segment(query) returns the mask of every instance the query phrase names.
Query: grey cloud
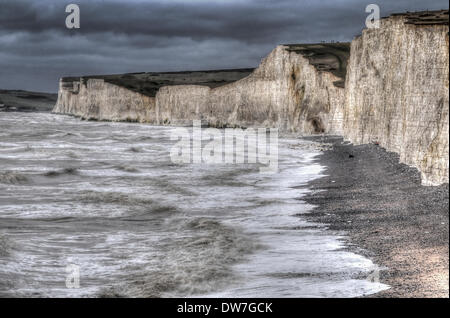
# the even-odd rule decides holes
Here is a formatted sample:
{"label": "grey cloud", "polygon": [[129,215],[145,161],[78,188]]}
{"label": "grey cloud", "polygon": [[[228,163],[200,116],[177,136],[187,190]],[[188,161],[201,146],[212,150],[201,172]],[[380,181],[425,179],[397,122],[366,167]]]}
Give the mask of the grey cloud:
{"label": "grey cloud", "polygon": [[[58,1],[54,0],[28,1],[0,0],[0,88],[17,88],[56,91],[59,76],[89,74],[149,71],[243,67],[254,67],[276,44],[285,43],[332,41],[349,41],[362,29],[366,15],[364,11],[366,4],[374,2],[379,3],[383,16],[398,11],[448,8],[448,2],[441,0],[428,1],[404,0],[361,1],[357,0],[299,0],[187,1],[171,1],[167,0],[151,1]],[[64,25],[66,14],[63,7],[70,2],[79,3],[81,11],[81,30],[67,30]]]}

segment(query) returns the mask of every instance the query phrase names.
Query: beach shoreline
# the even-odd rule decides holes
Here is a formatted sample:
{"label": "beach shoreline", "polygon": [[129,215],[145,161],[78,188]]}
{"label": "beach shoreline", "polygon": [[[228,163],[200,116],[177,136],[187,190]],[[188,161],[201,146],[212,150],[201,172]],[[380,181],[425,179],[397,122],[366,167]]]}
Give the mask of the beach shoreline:
{"label": "beach shoreline", "polygon": [[317,206],[305,217],[313,221],[327,224],[331,230],[343,233],[348,239],[348,245],[350,249],[369,258],[380,267],[379,279],[381,283],[387,284],[392,288],[367,297],[449,297],[449,183],[435,187],[422,186],[419,171],[399,162],[397,153],[388,152],[374,144],[356,146],[343,142],[342,137],[332,136],[312,136],[304,139],[332,145],[332,149],[323,152],[317,159],[320,164],[326,167],[324,177],[311,181],[307,186],[313,190],[302,199],[308,203]]}

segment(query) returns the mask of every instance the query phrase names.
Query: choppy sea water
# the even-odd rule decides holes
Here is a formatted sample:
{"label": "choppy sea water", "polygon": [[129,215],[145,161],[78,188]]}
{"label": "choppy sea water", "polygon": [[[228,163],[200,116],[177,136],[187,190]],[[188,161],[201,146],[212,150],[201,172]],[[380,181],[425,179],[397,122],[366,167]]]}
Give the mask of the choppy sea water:
{"label": "choppy sea water", "polygon": [[[0,296],[29,297],[351,297],[378,292],[388,286],[365,279],[378,269],[369,259],[346,250],[344,238],[326,229],[326,225],[307,222],[301,216],[313,208],[302,201],[307,182],[322,175],[323,168],[313,160],[319,154],[297,146],[305,141],[293,138],[279,138],[279,174],[260,174],[257,165],[234,165],[175,164],[170,161],[169,150],[175,142],[170,140],[171,128],[127,123],[89,122],[70,117],[38,113],[0,113]],[[66,288],[67,268],[71,265],[77,266],[80,274],[79,288]]]}

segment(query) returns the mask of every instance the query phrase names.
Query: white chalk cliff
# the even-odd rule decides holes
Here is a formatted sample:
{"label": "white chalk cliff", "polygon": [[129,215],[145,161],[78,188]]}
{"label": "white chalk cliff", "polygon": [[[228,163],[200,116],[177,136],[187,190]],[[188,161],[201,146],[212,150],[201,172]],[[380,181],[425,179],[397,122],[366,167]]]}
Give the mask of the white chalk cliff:
{"label": "white chalk cliff", "polygon": [[276,127],[283,131],[295,131],[307,134],[321,133],[341,135],[356,144],[375,142],[388,150],[399,153],[401,162],[417,167],[421,171],[424,185],[436,185],[448,182],[449,66],[448,10],[438,12],[395,15],[381,21],[381,28],[366,30],[349,45],[345,43],[296,45],[281,45],[275,48],[255,70],[242,70],[195,72],[126,74],[119,78],[105,76],[61,79],[58,100],[53,111],[57,113],[69,114],[88,119],[120,121],[134,121],[162,125],[186,125],[196,118],[214,127]]}
{"label": "white chalk cliff", "polygon": [[423,183],[429,185],[448,183],[449,175],[449,32],[447,11],[446,16],[443,12],[435,13],[422,13],[392,16],[381,21],[381,29],[368,29],[352,42],[346,82],[346,99],[344,105],[344,136],[353,142],[359,144],[373,142],[377,142],[383,147],[400,155],[400,161],[416,167],[421,171]]}

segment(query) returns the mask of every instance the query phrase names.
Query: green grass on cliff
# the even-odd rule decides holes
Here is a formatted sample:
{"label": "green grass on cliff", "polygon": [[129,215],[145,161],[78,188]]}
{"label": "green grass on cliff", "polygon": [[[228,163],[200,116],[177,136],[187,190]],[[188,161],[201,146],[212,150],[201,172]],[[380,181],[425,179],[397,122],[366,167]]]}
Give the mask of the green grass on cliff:
{"label": "green grass on cliff", "polygon": [[[169,72],[164,72],[134,73],[111,75],[100,75],[86,76],[82,77],[83,84],[89,79],[102,79],[106,82],[111,83],[148,96],[154,97],[156,93],[162,86],[181,85],[200,85],[212,88],[218,87],[241,79],[249,75],[254,69],[231,69],[229,70],[199,71]],[[81,78],[71,77],[61,79],[65,82],[79,81]]]}

